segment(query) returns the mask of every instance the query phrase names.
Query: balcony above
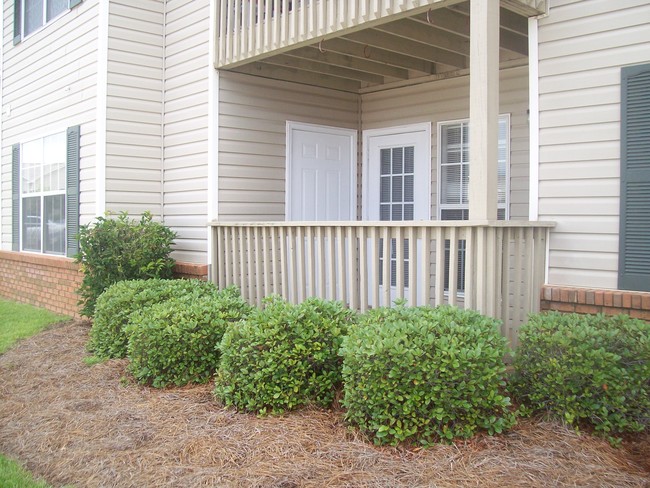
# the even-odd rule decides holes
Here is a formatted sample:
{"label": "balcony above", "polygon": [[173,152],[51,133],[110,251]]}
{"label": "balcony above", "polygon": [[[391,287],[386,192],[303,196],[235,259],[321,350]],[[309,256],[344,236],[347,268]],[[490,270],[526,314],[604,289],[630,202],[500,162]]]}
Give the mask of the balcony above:
{"label": "balcony above", "polygon": [[[451,76],[465,71],[469,68],[470,1],[454,0],[223,0],[218,3],[218,24],[215,54],[215,67],[270,78],[293,81],[353,92],[382,85],[436,76]],[[525,64],[528,54],[528,17],[544,13],[547,0],[500,0],[500,61],[502,65]]]}

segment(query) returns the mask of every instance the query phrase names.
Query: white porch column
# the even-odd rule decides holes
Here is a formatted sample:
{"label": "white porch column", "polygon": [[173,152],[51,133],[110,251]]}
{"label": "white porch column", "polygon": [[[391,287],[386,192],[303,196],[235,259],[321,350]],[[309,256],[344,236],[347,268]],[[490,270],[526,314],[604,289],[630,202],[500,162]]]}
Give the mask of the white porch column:
{"label": "white porch column", "polygon": [[469,219],[474,220],[497,220],[497,178],[499,87],[499,0],[471,0],[470,7],[470,163],[469,194]]}

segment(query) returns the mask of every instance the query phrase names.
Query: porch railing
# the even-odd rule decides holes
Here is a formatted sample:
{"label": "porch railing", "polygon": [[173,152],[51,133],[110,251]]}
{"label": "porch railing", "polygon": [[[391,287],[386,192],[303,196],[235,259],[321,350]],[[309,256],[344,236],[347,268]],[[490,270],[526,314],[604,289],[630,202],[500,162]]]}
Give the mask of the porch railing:
{"label": "porch railing", "polygon": [[390,16],[397,16],[401,13],[416,13],[415,9],[425,10],[429,6],[446,0],[223,0],[218,3],[218,28],[216,58],[216,68],[227,66],[232,67],[245,61],[250,61],[265,53],[312,42],[332,33],[346,30]]}
{"label": "porch railing", "polygon": [[363,311],[376,306],[390,305],[401,298],[410,304],[450,304],[478,310],[503,321],[503,334],[516,344],[517,329],[529,313],[538,310],[544,274],[548,233],[553,224],[541,222],[501,221],[488,224],[468,221],[396,222],[353,222],[212,223],[212,264],[211,279],[221,287],[235,284],[251,304],[261,305],[264,297],[277,293],[295,304],[310,296],[343,301],[352,308]]}

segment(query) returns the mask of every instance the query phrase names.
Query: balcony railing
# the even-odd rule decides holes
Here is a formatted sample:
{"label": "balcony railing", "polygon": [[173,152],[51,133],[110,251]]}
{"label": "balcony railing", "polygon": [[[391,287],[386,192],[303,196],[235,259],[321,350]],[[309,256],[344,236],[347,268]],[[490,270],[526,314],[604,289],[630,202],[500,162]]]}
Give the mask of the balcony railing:
{"label": "balcony railing", "polygon": [[503,321],[503,333],[515,345],[518,326],[524,322],[528,313],[538,310],[541,286],[544,278],[546,247],[550,223],[509,221],[486,224],[481,223],[440,221],[432,222],[354,222],[212,223],[212,280],[221,287],[235,284],[250,303],[260,305],[265,296],[277,293],[295,304],[310,296],[340,300],[357,310],[392,304],[397,299],[404,299],[410,304],[450,304],[479,310]]}
{"label": "balcony railing", "polygon": [[315,41],[333,33],[352,29],[363,24],[368,24],[386,17],[408,12],[414,13],[436,3],[440,3],[445,0],[222,0],[219,4],[218,36],[216,54],[217,58],[216,63],[217,68],[226,66],[233,67],[244,61],[250,61],[266,53]]}

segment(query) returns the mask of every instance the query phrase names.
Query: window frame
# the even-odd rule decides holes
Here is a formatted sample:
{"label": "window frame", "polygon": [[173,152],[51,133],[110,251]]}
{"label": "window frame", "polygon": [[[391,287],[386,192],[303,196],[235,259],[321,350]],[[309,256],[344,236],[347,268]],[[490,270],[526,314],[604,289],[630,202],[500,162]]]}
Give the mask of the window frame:
{"label": "window frame", "polygon": [[[31,138],[28,140],[20,143],[20,153],[18,167],[20,181],[19,192],[19,232],[20,252],[31,253],[40,255],[61,256],[66,256],[68,247],[68,237],[67,233],[68,223],[68,181],[67,174],[68,170],[67,131],[65,130],[49,133],[37,138]],[[23,172],[25,151],[24,146],[40,140],[44,150],[44,141],[49,137],[60,135],[63,137],[63,151],[61,155],[63,163],[63,177],[64,183],[62,189],[52,190],[44,190],[44,184],[43,171],[46,165],[44,160],[40,163],[41,183],[40,190],[36,192],[24,193]],[[45,251],[45,229],[44,225],[45,213],[45,199],[52,196],[62,196],[64,205],[63,214],[64,219],[63,226],[63,248],[61,252],[52,252]],[[24,222],[25,215],[24,202],[25,198],[34,198],[38,196],[40,203],[40,250],[29,249],[25,249]]]}
{"label": "window frame", "polygon": [[[443,184],[441,175],[442,175],[443,148],[442,137],[443,127],[447,126],[469,124],[470,118],[463,118],[461,119],[439,121],[437,124],[437,151],[436,149],[437,165],[436,184],[437,188],[436,209],[436,218],[439,220],[453,220],[451,219],[442,219],[442,210],[465,210],[469,213],[469,194],[467,204],[443,204],[441,201]],[[510,220],[510,195],[511,191],[510,186],[511,156],[511,113],[504,113],[499,115],[499,124],[505,121],[505,133],[504,138],[506,146],[505,149],[505,202],[501,204],[497,202],[497,209],[504,209],[504,220]],[[468,149],[471,149],[471,145],[468,145]],[[469,160],[467,163],[462,163],[469,165]]]}
{"label": "window frame", "polygon": [[[23,209],[22,175],[21,155],[23,144],[19,142],[12,144],[11,149],[11,249],[15,252],[24,252],[52,256],[61,256],[74,257],[79,251],[79,216],[80,212],[79,203],[79,180],[81,137],[81,125],[74,125],[64,129],[65,139],[65,192],[57,193],[63,195],[65,210],[65,218],[64,233],[65,245],[62,253],[43,252],[43,242],[41,242],[40,251],[23,251],[22,234],[22,213]],[[40,139],[31,133],[29,137],[25,137],[27,143]],[[39,137],[44,140],[48,135],[59,134],[60,130]]]}
{"label": "window frame", "polygon": [[[469,187],[468,191],[467,204],[442,204],[442,182],[443,150],[442,133],[444,127],[458,125],[462,128],[465,124],[468,128],[468,138],[469,136],[469,118],[441,121],[437,125],[437,195],[436,216],[439,221],[466,220],[470,219],[442,219],[443,210],[458,210],[469,215]],[[501,124],[505,123],[505,133],[503,139],[505,143],[505,199],[504,203],[497,202],[497,210],[504,210],[504,220],[510,220],[510,178],[511,156],[511,117],[510,113],[499,114],[499,133],[501,129]],[[466,241],[463,239],[459,239],[457,249],[458,255],[457,286],[456,295],[459,299],[464,297],[465,283]],[[444,278],[445,286],[444,293],[446,297],[450,294],[448,290],[450,253],[449,241],[446,239],[444,248],[445,274]],[[469,160],[460,164],[471,165]],[[462,176],[460,193],[462,198]],[[468,141],[468,155],[471,145]],[[461,140],[461,153],[463,149]]]}
{"label": "window frame", "polygon": [[49,20],[47,18],[47,12],[48,2],[51,2],[55,0],[43,0],[42,24],[26,35],[25,23],[26,25],[25,4],[25,0],[14,0],[14,27],[13,44],[16,45],[34,35],[40,31],[46,26],[64,15],[83,1],[84,0],[67,0],[67,7]]}

